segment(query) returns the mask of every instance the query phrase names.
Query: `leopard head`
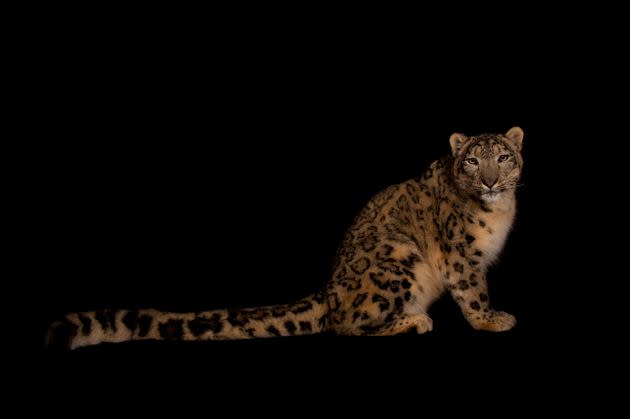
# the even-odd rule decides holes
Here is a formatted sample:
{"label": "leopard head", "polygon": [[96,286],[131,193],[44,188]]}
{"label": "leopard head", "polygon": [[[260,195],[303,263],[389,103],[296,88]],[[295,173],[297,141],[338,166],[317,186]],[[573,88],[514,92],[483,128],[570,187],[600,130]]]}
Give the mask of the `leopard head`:
{"label": "leopard head", "polygon": [[514,127],[504,134],[484,134],[476,136],[467,136],[457,133],[451,134],[450,143],[453,155],[453,163],[452,172],[455,183],[461,192],[466,195],[475,197],[487,203],[495,202],[505,196],[505,192],[514,190],[517,186],[520,178],[523,165],[521,151],[524,134],[522,128]]}

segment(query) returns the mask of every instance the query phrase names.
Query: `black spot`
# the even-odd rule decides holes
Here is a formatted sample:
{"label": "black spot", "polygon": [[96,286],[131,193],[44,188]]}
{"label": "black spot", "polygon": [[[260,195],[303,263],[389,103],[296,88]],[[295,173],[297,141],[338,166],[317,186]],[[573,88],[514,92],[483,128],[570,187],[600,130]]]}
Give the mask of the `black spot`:
{"label": "black spot", "polygon": [[91,323],[92,323],[91,319],[80,314],[78,316],[82,324],[82,328],[81,331],[84,336],[88,336],[90,334],[91,330]]}
{"label": "black spot", "polygon": [[332,293],[328,295],[328,307],[332,310],[336,310],[339,306],[340,302],[337,294],[336,293]]}
{"label": "black spot", "polygon": [[115,332],[117,330],[115,318],[116,314],[116,310],[100,310],[95,313],[95,318],[100,324],[103,330],[106,331],[110,328]]}
{"label": "black spot", "polygon": [[474,301],[470,303],[470,308],[476,311],[479,311],[481,308],[479,302],[475,301]]}
{"label": "black spot", "polygon": [[391,245],[387,244],[386,243],[383,247],[385,254],[385,256],[390,256],[393,251],[393,247]]}
{"label": "black spot", "polygon": [[468,233],[465,237],[466,242],[470,245],[474,240],[475,242],[475,237],[469,234]]}
{"label": "black spot", "polygon": [[357,311],[356,310],[353,314],[352,319],[352,323],[353,323],[360,317],[360,313]]}
{"label": "black spot", "polygon": [[416,254],[412,253],[405,259],[401,259],[401,263],[408,268],[411,268],[418,261],[422,259]]}
{"label": "black spot", "polygon": [[109,329],[109,318],[105,313],[104,311],[96,311],[95,316],[96,319],[100,324],[103,330],[106,331]]}
{"label": "black spot", "polygon": [[[329,319],[327,315],[325,314],[321,316],[318,318],[317,323],[319,326],[320,330],[325,330],[329,321]],[[345,314],[344,317],[345,319]]]}
{"label": "black spot", "polygon": [[[384,271],[387,271],[399,276],[406,272],[411,272],[406,268],[402,267],[398,260],[391,258],[379,258],[377,263],[378,267]],[[383,276],[383,273],[378,272],[377,276]],[[375,272],[371,272],[370,275],[372,276]],[[389,284],[390,281],[385,281]]]}
{"label": "black spot", "polygon": [[346,288],[349,291],[355,291],[362,287],[361,281],[360,281],[356,278],[348,278],[348,280]]}
{"label": "black spot", "polygon": [[457,285],[459,290],[465,290],[469,289],[469,285],[466,280],[463,280],[463,279],[459,281]]}
{"label": "black spot", "polygon": [[138,317],[139,331],[139,337],[143,337],[147,335],[150,329],[153,320],[151,316],[147,315],[142,315]]}
{"label": "black spot", "polygon": [[308,311],[313,307],[311,302],[307,301],[300,301],[292,306],[290,309],[291,313],[297,314],[302,313]]}
{"label": "black spot", "polygon": [[188,322],[188,327],[191,332],[194,336],[199,336],[208,331],[212,331],[215,335],[221,332],[223,328],[223,323],[221,317],[219,313],[214,313],[210,318],[202,317],[198,317]]}
{"label": "black spot", "polygon": [[409,211],[409,205],[407,196],[403,194],[404,195],[400,195],[398,199],[396,204],[397,204],[398,209],[405,212]]}
{"label": "black spot", "polygon": [[109,319],[111,329],[115,332],[117,331],[116,316],[117,311],[113,309],[111,310],[107,310],[106,309],[105,314]]}
{"label": "black spot", "polygon": [[370,262],[368,258],[366,257],[362,257],[350,265],[350,268],[357,274],[363,274],[370,266]]}
{"label": "black spot", "polygon": [[257,307],[259,308],[244,309],[240,309],[240,315],[245,321],[249,321],[253,320],[258,321],[264,320],[274,315],[269,308],[263,307]]}
{"label": "black spot", "polygon": [[454,270],[459,273],[463,273],[463,265],[461,263],[457,262],[456,261],[453,265]]}
{"label": "black spot", "polygon": [[374,294],[372,298],[372,302],[377,303],[379,303],[379,308],[381,312],[388,310],[390,306],[390,302],[384,297],[378,294]]}
{"label": "black spot", "polygon": [[483,256],[483,254],[480,250],[476,250],[474,254],[474,255],[479,257]]}
{"label": "black spot", "polygon": [[311,323],[306,321],[300,321],[299,324],[300,330],[304,332],[309,332],[312,330]]}
{"label": "black spot", "polygon": [[455,246],[458,252],[461,257],[466,257],[465,246],[463,243],[459,243]]}
{"label": "black spot", "polygon": [[266,328],[267,332],[268,332],[277,337],[281,335],[279,331],[275,326],[272,325]]}
{"label": "black spot", "polygon": [[474,219],[470,217],[467,217],[467,221],[472,224],[474,224]]}
{"label": "black spot", "polygon": [[411,283],[406,279],[403,279],[401,283],[402,288],[407,289],[409,289],[411,287]]}
{"label": "black spot", "polygon": [[373,272],[372,271],[369,275],[370,279],[382,290],[387,290],[390,286],[390,281],[384,280],[382,278],[383,274],[377,274]]}
{"label": "black spot", "polygon": [[367,293],[361,293],[363,294],[358,294],[353,303],[352,302],[353,306],[354,307],[356,308],[364,302],[367,297]]}
{"label": "black spot", "polygon": [[159,324],[158,329],[161,337],[166,340],[181,340],[183,333],[183,320],[170,319],[165,323]]}
{"label": "black spot", "polygon": [[401,297],[397,297],[395,300],[395,307],[397,312],[399,312],[402,310],[403,306],[403,300]]}
{"label": "black spot", "polygon": [[374,240],[367,239],[362,242],[362,247],[364,251],[368,252],[372,251],[375,247],[375,240]]}
{"label": "black spot", "polygon": [[373,334],[378,332],[383,328],[380,326],[373,326],[367,325],[363,325],[359,328],[364,332],[369,334]]}
{"label": "black spot", "polygon": [[135,330],[138,324],[138,312],[134,310],[130,310],[132,311],[129,311],[124,315],[122,319],[122,323],[131,331]]}
{"label": "black spot", "polygon": [[405,301],[410,301],[411,297],[411,293],[410,291],[406,291],[404,294],[404,297]]}
{"label": "black spot", "polygon": [[481,227],[485,227],[486,226],[486,222],[482,220],[479,220],[479,224]]}
{"label": "black spot", "polygon": [[290,335],[294,335],[297,328],[296,328],[295,324],[291,321],[287,321],[283,324]]}
{"label": "black spot", "polygon": [[323,292],[318,292],[314,294],[313,299],[315,301],[320,304],[324,302],[325,300],[325,293]]}
{"label": "black spot", "polygon": [[481,302],[485,302],[488,301],[488,295],[484,293],[480,293],[479,297]]}
{"label": "black spot", "polygon": [[472,267],[479,265],[479,262],[474,260],[469,260],[468,264]]}
{"label": "black spot", "polygon": [[286,306],[279,305],[277,306],[272,306],[271,308],[271,312],[273,317],[284,317],[286,314],[286,310],[287,312]]}
{"label": "black spot", "polygon": [[443,246],[443,251],[449,254],[451,253],[452,249],[451,245],[447,243],[446,242]]}
{"label": "black spot", "polygon": [[247,321],[241,313],[237,310],[229,310],[228,313],[227,321],[234,327],[244,327],[247,322]]}
{"label": "black spot", "polygon": [[368,316],[367,312],[363,312],[361,316],[362,321],[363,320],[367,320],[369,318],[369,314]]}

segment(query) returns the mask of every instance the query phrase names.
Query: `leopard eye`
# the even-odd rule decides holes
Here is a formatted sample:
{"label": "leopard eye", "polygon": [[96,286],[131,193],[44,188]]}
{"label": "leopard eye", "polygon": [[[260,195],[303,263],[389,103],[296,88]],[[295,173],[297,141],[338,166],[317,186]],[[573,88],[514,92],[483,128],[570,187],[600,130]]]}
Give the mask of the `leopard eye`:
{"label": "leopard eye", "polygon": [[471,165],[478,165],[478,160],[475,158],[469,158],[465,160],[465,162]]}
{"label": "leopard eye", "polygon": [[510,155],[508,154],[504,154],[499,156],[498,161],[500,163],[507,161],[510,157]]}

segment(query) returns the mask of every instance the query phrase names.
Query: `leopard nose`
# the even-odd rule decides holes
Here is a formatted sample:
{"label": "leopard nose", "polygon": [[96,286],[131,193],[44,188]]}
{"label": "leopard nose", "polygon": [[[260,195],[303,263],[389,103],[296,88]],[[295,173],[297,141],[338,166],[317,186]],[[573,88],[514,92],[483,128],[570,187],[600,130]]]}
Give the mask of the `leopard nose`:
{"label": "leopard nose", "polygon": [[498,178],[496,177],[488,177],[484,176],[483,178],[482,176],[482,182],[486,187],[491,188],[497,183]]}

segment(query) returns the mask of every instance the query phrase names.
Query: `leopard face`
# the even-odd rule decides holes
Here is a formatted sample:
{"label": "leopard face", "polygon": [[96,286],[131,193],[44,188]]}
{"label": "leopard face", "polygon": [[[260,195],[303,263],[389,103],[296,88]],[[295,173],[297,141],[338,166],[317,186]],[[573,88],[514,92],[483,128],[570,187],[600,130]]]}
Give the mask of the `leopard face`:
{"label": "leopard face", "polygon": [[503,135],[497,134],[486,134],[468,137],[461,134],[453,134],[450,139],[454,161],[452,174],[455,183],[463,194],[475,197],[487,203],[498,201],[502,197],[504,192],[515,189],[519,181],[523,165],[523,160],[520,152],[523,138],[523,131],[516,126]]}

